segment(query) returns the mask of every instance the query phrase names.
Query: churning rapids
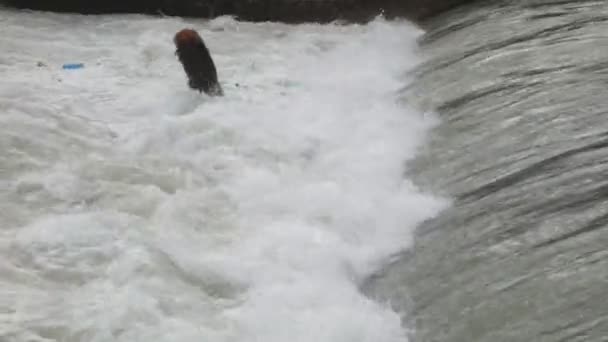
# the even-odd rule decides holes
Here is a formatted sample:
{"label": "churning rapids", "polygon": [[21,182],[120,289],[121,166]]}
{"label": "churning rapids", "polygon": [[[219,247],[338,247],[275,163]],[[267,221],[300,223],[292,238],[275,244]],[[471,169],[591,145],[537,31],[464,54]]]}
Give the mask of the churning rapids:
{"label": "churning rapids", "polygon": [[[377,20],[367,25],[297,25],[239,23],[227,18],[205,21],[153,18],[141,16],[77,16],[0,10],[0,128],[0,340],[8,342],[77,341],[153,341],[374,342],[407,341],[408,332],[399,315],[383,303],[371,300],[359,291],[363,281],[409,245],[414,227],[449,205],[445,200],[420,192],[404,175],[406,161],[414,157],[437,118],[409,108],[397,95],[407,80],[407,71],[417,64],[416,41],[421,32],[408,23]],[[172,35],[184,26],[198,29],[213,54],[226,97],[209,98],[189,90],[172,46]],[[84,70],[61,70],[62,63],[84,62]]]}

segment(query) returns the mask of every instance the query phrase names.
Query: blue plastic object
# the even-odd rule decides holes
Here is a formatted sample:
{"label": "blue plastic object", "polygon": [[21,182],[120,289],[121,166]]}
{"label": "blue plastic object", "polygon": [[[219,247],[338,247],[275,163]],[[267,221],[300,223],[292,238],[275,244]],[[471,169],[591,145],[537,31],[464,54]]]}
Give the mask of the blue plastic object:
{"label": "blue plastic object", "polygon": [[79,69],[84,68],[84,64],[82,63],[68,63],[63,65],[63,69]]}

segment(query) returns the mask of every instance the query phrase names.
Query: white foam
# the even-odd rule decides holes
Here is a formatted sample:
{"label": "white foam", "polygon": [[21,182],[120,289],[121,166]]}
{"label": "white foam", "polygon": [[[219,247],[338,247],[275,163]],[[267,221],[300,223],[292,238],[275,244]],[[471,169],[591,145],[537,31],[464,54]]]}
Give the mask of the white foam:
{"label": "white foam", "polygon": [[[304,341],[404,341],[408,338],[396,312],[365,297],[357,288],[363,280],[409,244],[414,226],[441,210],[445,202],[424,194],[403,177],[405,161],[413,157],[435,119],[413,111],[398,101],[397,90],[404,85],[404,72],[416,64],[415,40],[419,32],[407,23],[390,23],[380,20],[365,26],[252,24],[221,18],[210,23],[129,16],[88,17],[0,12],[6,30],[0,38],[0,46],[6,47],[0,65],[2,118],[0,170],[5,173],[0,204],[3,225],[0,237],[2,284],[0,336],[9,341],[261,341],[265,342]],[[226,96],[212,99],[187,90],[184,74],[173,53],[172,33],[187,26],[200,30],[215,59]],[[60,67],[63,62],[84,62],[84,70],[63,71]]]}

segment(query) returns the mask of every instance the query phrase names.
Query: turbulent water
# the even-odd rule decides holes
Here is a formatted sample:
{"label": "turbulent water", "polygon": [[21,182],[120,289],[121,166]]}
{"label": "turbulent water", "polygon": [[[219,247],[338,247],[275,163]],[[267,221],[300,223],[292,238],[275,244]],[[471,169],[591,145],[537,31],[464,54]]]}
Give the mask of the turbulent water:
{"label": "turbulent water", "polygon": [[[608,184],[607,95],[608,1],[492,0],[463,7],[424,22],[425,34],[405,22],[375,21],[366,25],[296,25],[238,23],[227,17],[205,22],[132,16],[85,17],[0,10],[0,308],[0,342],[212,341],[307,342],[608,342]],[[198,28],[215,58],[226,97],[210,98],[190,91],[173,51],[172,34],[184,27]],[[84,62],[84,69],[61,70],[62,63]]]}
{"label": "turbulent water", "polygon": [[608,1],[512,0],[479,2],[427,22],[428,32],[420,41],[428,60],[417,71],[418,78],[406,93],[406,97],[423,107],[438,109],[442,122],[433,132],[424,153],[410,164],[410,174],[417,184],[423,184],[454,199],[453,206],[438,217],[423,224],[416,234],[415,247],[382,273],[369,285],[370,293],[392,303],[417,330],[416,341],[467,342],[591,342],[608,341],[608,178]]}
{"label": "turbulent water", "polygon": [[[439,212],[447,203],[424,193],[403,176],[406,161],[412,159],[437,119],[409,108],[397,95],[407,80],[403,77],[418,61],[416,47],[420,32],[408,23],[376,21],[364,26],[249,24],[222,18],[209,22],[129,16],[87,16],[0,11],[0,223],[0,340],[8,342],[195,341],[281,341],[374,342],[407,341],[408,329],[389,306],[370,300],[359,291],[362,281],[409,245],[414,226]],[[215,59],[226,97],[212,99],[189,90],[172,45],[172,34],[184,27],[194,27],[203,35]],[[84,63],[84,69],[62,70],[63,63]]]}

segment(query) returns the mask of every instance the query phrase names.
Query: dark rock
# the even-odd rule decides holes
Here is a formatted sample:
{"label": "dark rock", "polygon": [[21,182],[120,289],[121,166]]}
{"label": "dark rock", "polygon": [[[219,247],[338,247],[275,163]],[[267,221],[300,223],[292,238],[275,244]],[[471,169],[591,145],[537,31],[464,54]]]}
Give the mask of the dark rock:
{"label": "dark rock", "polygon": [[13,7],[36,10],[90,14],[115,13],[131,13],[160,14],[191,17],[203,17],[210,18],[222,15],[234,15],[241,20],[256,21],[280,21],[292,23],[307,22],[328,22],[336,20],[342,20],[350,22],[365,22],[381,14],[389,18],[405,17],[419,22],[429,17],[463,3],[471,2],[475,0],[143,0],[121,1],[117,0],[95,1],[73,0],[0,0],[0,3]]}
{"label": "dark rock", "polygon": [[25,9],[60,12],[91,14],[120,13],[135,13],[176,15],[198,17],[211,17],[219,14],[215,7],[215,3],[220,1],[206,0],[162,0],[120,1],[116,0],[96,1],[68,0],[56,0],[52,1],[36,0],[0,0],[3,4],[13,7]]}

